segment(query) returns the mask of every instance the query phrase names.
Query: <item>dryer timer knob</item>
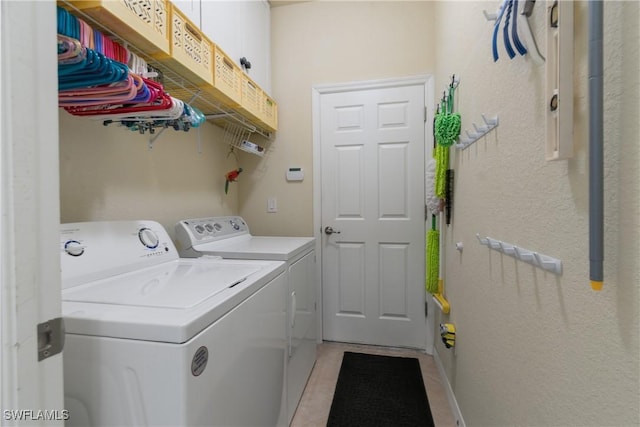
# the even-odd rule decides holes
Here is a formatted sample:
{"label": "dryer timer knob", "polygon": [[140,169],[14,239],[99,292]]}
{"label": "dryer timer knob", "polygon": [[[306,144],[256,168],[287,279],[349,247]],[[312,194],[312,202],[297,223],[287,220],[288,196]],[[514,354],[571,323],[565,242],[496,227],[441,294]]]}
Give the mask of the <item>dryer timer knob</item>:
{"label": "dryer timer knob", "polygon": [[159,243],[159,239],[157,235],[154,231],[146,227],[139,230],[138,235],[141,242],[144,246],[150,249],[154,249],[158,247]]}

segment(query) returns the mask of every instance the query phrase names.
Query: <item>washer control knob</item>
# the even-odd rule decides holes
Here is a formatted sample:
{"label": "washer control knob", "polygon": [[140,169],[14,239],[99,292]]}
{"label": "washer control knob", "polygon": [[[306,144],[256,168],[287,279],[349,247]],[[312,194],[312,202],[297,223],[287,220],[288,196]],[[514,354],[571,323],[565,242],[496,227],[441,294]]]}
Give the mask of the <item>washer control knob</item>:
{"label": "washer control knob", "polygon": [[237,231],[238,230],[240,229],[240,225],[236,222],[232,220],[231,219],[230,224],[233,228],[233,229]]}
{"label": "washer control knob", "polygon": [[213,226],[216,232],[220,232],[222,229],[223,228],[221,224],[219,223],[214,223],[214,225]]}
{"label": "washer control knob", "polygon": [[214,228],[212,224],[211,223],[207,223],[205,226],[205,229],[210,233],[212,233],[214,230]]}
{"label": "washer control knob", "polygon": [[205,230],[203,226],[199,224],[195,226],[195,231],[199,234],[204,234]]}
{"label": "washer control knob", "polygon": [[154,249],[158,247],[159,243],[159,239],[156,233],[152,230],[148,228],[144,227],[139,230],[138,235],[141,242],[144,246],[150,249]]}
{"label": "washer control knob", "polygon": [[84,252],[84,246],[78,241],[74,240],[70,240],[65,243],[64,248],[65,252],[69,255],[74,256],[81,256]]}

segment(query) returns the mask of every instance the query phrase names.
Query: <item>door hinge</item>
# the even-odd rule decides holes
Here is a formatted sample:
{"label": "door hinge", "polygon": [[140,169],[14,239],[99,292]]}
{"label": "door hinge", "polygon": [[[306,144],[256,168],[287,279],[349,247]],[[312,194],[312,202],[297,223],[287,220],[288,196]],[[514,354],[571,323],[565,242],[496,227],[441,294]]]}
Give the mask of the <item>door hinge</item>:
{"label": "door hinge", "polygon": [[41,361],[59,353],[63,350],[65,338],[64,322],[62,318],[55,318],[39,324],[37,325],[38,345],[38,361]]}
{"label": "door hinge", "polygon": [[427,109],[427,106],[425,106],[424,109],[424,121],[426,124],[427,120],[428,113]]}
{"label": "door hinge", "polygon": [[425,301],[425,317],[428,317],[428,301]]}

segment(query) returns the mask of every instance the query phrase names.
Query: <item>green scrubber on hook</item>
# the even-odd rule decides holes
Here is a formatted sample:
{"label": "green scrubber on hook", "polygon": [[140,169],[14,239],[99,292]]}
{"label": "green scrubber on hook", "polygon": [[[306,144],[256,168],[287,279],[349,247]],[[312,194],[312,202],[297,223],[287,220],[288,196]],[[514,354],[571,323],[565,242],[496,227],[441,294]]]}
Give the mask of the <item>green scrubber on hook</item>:
{"label": "green scrubber on hook", "polygon": [[457,85],[452,81],[447,94],[443,101],[443,105],[441,111],[436,115],[434,123],[434,136],[437,143],[434,154],[436,161],[435,192],[438,197],[442,198],[446,198],[446,175],[449,164],[449,148],[456,140],[459,137],[461,128],[461,117],[459,113],[453,113],[454,92]]}

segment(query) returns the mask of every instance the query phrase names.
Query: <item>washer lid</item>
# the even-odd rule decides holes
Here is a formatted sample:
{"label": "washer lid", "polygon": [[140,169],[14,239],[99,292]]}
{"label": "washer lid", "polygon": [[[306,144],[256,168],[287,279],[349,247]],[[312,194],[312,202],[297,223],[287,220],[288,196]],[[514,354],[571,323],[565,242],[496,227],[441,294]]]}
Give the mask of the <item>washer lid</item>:
{"label": "washer lid", "polygon": [[179,260],[160,265],[69,289],[62,294],[63,301],[121,305],[128,306],[184,309],[193,307],[207,299],[243,281],[250,275],[260,270],[258,267],[245,264],[235,265],[208,263],[195,263],[183,260]]}
{"label": "washer lid", "polygon": [[204,254],[216,255],[229,259],[249,259],[272,260],[289,261],[299,254],[312,250],[315,239],[311,237],[291,237],[269,236],[256,236],[246,235],[240,237],[225,239],[214,242],[206,243],[193,246],[194,249]]}
{"label": "washer lid", "polygon": [[276,261],[230,260],[199,258],[187,260],[182,259],[105,279],[98,280],[63,290],[62,295],[62,309],[67,334],[71,334],[174,343],[183,343],[191,339],[269,283],[284,280],[285,263]]}

